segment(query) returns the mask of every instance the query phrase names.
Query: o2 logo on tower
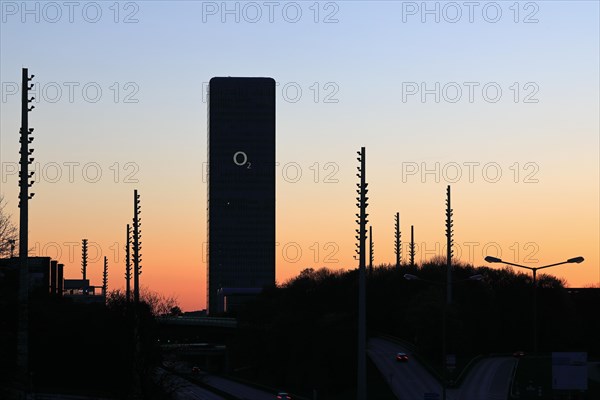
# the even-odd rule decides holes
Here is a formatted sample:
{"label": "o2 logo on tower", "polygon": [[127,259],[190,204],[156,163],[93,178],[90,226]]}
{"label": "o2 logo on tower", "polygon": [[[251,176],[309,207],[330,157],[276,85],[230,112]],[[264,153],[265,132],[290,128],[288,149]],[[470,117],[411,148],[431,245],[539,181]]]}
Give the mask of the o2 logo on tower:
{"label": "o2 logo on tower", "polygon": [[251,169],[251,163],[248,159],[248,157],[246,153],[242,151],[237,151],[233,156],[233,161],[236,165],[241,167],[246,166],[247,169]]}

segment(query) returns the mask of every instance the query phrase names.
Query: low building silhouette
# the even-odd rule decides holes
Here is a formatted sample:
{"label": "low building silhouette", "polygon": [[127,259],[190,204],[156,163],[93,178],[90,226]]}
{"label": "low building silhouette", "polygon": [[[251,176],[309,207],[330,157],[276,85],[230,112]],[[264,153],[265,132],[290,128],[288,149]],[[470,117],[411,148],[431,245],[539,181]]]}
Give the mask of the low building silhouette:
{"label": "low building silhouette", "polygon": [[[29,281],[29,292],[31,296],[55,296],[64,297],[76,302],[89,303],[105,303],[106,298],[102,290],[102,286],[91,286],[88,279],[64,279],[64,265],[59,263],[49,257],[28,257]],[[6,287],[18,288],[18,273],[20,266],[20,261],[19,257],[12,257],[8,258],[0,258],[0,281],[6,284]]]}
{"label": "low building silhouette", "polygon": [[234,312],[240,309],[245,303],[254,298],[263,290],[260,288],[220,288],[217,292],[218,305],[217,309],[217,313],[227,313]]}

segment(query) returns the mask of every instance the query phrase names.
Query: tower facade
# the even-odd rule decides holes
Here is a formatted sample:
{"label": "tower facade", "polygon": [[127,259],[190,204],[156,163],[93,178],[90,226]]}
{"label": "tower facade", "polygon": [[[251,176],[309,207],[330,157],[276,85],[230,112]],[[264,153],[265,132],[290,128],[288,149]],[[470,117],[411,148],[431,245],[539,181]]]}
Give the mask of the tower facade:
{"label": "tower facade", "polygon": [[275,285],[275,81],[270,78],[228,78],[211,78],[209,85],[208,106],[208,201],[207,220],[208,230],[207,307],[209,314],[225,310],[224,298],[219,293],[235,293],[236,289],[254,289]]}

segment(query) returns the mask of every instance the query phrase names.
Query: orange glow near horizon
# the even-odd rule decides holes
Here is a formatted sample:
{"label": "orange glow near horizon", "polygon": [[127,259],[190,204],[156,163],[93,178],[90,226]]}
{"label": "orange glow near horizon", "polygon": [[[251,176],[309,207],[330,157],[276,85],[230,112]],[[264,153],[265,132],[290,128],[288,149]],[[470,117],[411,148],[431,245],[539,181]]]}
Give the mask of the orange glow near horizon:
{"label": "orange glow near horizon", "polygon": [[[567,280],[569,286],[580,287],[598,284],[598,214],[591,218],[584,206],[565,215],[556,214],[551,225],[546,218],[547,210],[534,204],[543,203],[544,197],[534,193],[535,185],[530,188],[514,189],[510,197],[503,196],[504,187],[488,187],[487,206],[482,205],[476,185],[452,185],[452,206],[454,210],[455,256],[463,262],[477,266],[504,267],[499,264],[488,264],[483,260],[486,255],[500,256],[506,261],[533,266],[541,266],[582,255],[586,260],[581,264],[568,264],[543,271]],[[278,181],[276,263],[278,284],[284,283],[306,268],[355,269],[358,263],[353,259],[355,244],[354,234],[356,209],[354,199],[355,180],[346,176],[354,172],[348,167],[346,174],[339,173],[339,182],[330,184],[290,183],[282,179]],[[73,196],[57,199],[55,191],[46,193],[40,188],[35,200],[51,206],[57,211],[49,214],[34,201],[31,206],[30,243],[35,255],[50,256],[65,264],[65,279],[80,277],[81,238],[86,238],[90,241],[88,272],[92,284],[101,284],[103,255],[109,258],[109,289],[124,288],[124,258],[125,224],[131,220],[133,188],[126,187],[114,192],[101,218],[87,211],[86,201],[99,208],[104,202],[95,200],[97,193],[89,191],[75,198],[76,188],[67,186],[63,190],[73,190]],[[154,191],[141,186],[143,250],[141,285],[165,295],[177,297],[180,305],[186,311],[204,309],[206,302],[206,238],[205,201],[200,187],[176,209],[169,208],[169,190]],[[415,226],[416,260],[418,264],[445,253],[444,218],[446,184],[409,183],[393,187],[380,185],[374,176],[369,186],[369,219],[372,224],[375,247],[375,265],[393,262],[394,213],[398,210],[400,214],[403,249],[403,261],[407,260],[411,224]],[[417,197],[396,195],[394,193],[418,193]],[[578,228],[550,229],[551,226],[568,227],[572,224]],[[9,202],[9,210],[15,217],[14,202]],[[315,185],[309,196],[306,188]],[[577,236],[565,232],[576,230]],[[82,232],[77,237],[72,231]]]}

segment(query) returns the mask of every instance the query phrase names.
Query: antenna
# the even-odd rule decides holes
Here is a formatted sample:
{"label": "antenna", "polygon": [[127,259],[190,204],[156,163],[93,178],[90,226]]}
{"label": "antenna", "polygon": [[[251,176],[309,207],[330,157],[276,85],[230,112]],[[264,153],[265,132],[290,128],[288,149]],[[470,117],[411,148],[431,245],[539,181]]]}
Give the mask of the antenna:
{"label": "antenna", "polygon": [[365,147],[361,147],[357,159],[360,165],[357,176],[360,180],[357,191],[359,196],[356,198],[359,211],[357,223],[359,227],[356,231],[359,242],[356,245],[357,249],[356,251],[359,256],[359,270],[358,323],[358,365],[357,400],[366,400],[367,396],[366,387],[366,282],[365,275],[366,253],[366,226],[368,222],[366,210],[368,206],[368,197],[366,196],[368,192],[366,180],[366,152]]}
{"label": "antenna", "polygon": [[127,224],[127,234],[125,251],[126,253],[126,260],[125,258],[126,266],[125,272],[126,286],[126,291],[125,295],[127,304],[130,302],[131,296],[131,276],[132,272],[131,263],[131,229],[129,224]]}
{"label": "antenna", "polygon": [[447,187],[446,212],[446,227],[447,249],[447,304],[451,304],[452,294],[452,287],[451,283],[452,279],[452,275],[453,239],[453,211],[451,207],[451,189],[449,184]]}
{"label": "antenna", "polygon": [[396,264],[396,268],[399,268],[401,263],[402,248],[401,247],[401,241],[400,220],[399,213],[398,211],[395,215],[395,246]]}
{"label": "antenna", "polygon": [[[88,240],[83,238],[82,243],[82,266],[81,270],[82,274],[82,278],[84,282],[84,286],[85,285],[85,281],[87,277],[88,253]],[[88,285],[86,285],[83,289],[84,294],[88,294]]]}
{"label": "antenna", "polygon": [[104,258],[103,281],[103,286],[102,291],[103,289],[103,294],[105,297],[106,298],[108,286],[108,260],[106,256]]}
{"label": "antenna", "polygon": [[35,160],[28,156],[34,151],[28,147],[32,139],[33,128],[29,128],[29,121],[28,116],[34,107],[28,105],[34,99],[29,97],[29,91],[34,87],[28,83],[34,78],[29,76],[27,68],[22,68],[22,85],[20,141],[20,147],[19,200],[18,204],[20,217],[19,240],[19,278],[18,301],[18,322],[17,345],[17,376],[28,389],[31,385],[29,370],[29,319],[28,315],[29,305],[28,234],[28,201],[33,197],[34,193],[29,194],[29,188],[34,184],[30,179],[29,165]]}
{"label": "antenna", "polygon": [[372,233],[372,226],[373,225],[369,226],[369,273],[370,277],[372,275],[374,258],[374,245]]}
{"label": "antenna", "polygon": [[137,190],[134,190],[134,206],[133,229],[133,257],[134,271],[133,275],[134,281],[134,301],[137,305],[139,302],[140,296],[139,277],[142,271],[141,260],[142,262],[141,253],[141,230],[140,213],[141,209],[140,202],[140,196]]}
{"label": "antenna", "polygon": [[414,263],[415,256],[415,252],[414,233],[414,227],[415,226],[411,225],[411,239],[409,247],[410,266],[413,267],[415,266],[415,261]]}
{"label": "antenna", "polygon": [[88,239],[82,239],[82,266],[81,270],[82,274],[82,280],[86,280],[87,267],[88,263]]}

